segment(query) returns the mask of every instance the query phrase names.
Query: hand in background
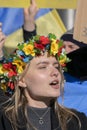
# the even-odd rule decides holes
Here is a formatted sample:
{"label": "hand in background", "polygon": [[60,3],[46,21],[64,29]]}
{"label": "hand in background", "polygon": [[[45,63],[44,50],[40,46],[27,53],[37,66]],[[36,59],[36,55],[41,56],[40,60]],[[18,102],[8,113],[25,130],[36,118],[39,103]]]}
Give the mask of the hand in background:
{"label": "hand in background", "polygon": [[35,28],[35,17],[39,9],[38,8],[35,0],[31,0],[31,3],[29,8],[24,8],[24,28],[26,31],[30,31],[30,32],[34,30]]}
{"label": "hand in background", "polygon": [[4,54],[3,53],[3,48],[5,41],[6,37],[4,33],[2,31],[2,23],[0,23],[0,59],[1,61]]}

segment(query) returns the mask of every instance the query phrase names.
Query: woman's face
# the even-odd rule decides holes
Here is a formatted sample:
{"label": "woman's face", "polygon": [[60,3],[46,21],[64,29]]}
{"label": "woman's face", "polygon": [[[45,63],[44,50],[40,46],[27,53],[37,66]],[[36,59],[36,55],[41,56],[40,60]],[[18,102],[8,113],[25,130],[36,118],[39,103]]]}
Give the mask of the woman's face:
{"label": "woman's face", "polygon": [[61,75],[59,71],[59,67],[60,68],[58,63],[56,59],[54,59],[56,58],[51,56],[49,57],[48,58],[46,53],[44,56],[41,56],[37,57],[32,59],[34,60],[31,60],[29,68],[26,74],[25,75],[24,80],[27,86],[29,98],[31,98],[33,100],[43,100],[49,98],[47,99],[52,99],[58,97],[60,94],[60,89],[61,79]]}
{"label": "woman's face", "polygon": [[64,41],[63,44],[64,42],[65,50],[67,54],[80,48],[78,45],[76,45],[73,43],[69,41]]}

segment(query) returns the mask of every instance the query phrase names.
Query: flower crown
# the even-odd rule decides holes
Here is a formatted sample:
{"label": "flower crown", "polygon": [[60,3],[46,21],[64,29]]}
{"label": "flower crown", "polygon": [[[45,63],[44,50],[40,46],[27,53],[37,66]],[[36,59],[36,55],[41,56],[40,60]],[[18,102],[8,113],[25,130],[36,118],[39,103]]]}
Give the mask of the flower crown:
{"label": "flower crown", "polygon": [[42,54],[42,52],[44,53],[46,51],[51,55],[55,56],[57,60],[58,60],[60,64],[63,68],[64,69],[65,69],[66,63],[70,61],[69,58],[67,58],[63,44],[63,42],[58,40],[54,34],[50,34],[46,37],[47,36],[41,36],[37,35],[33,37],[33,38],[26,42],[22,43],[20,43],[18,44],[16,49],[14,53],[9,56],[9,58],[8,58],[1,64],[0,65],[0,82],[1,90],[2,88],[4,92],[8,95],[12,95],[14,93],[15,87],[15,83],[17,79],[17,75],[18,76],[22,73],[25,68],[26,64],[29,63],[30,59],[31,61],[33,57],[38,56]]}

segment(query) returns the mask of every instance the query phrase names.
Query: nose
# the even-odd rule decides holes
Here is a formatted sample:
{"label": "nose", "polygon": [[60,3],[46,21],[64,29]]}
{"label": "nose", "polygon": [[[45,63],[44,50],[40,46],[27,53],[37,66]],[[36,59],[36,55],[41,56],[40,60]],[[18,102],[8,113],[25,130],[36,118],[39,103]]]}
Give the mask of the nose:
{"label": "nose", "polygon": [[53,68],[52,66],[50,75],[53,76],[57,77],[59,73],[59,72],[54,66]]}
{"label": "nose", "polygon": [[68,47],[68,42],[66,41],[64,41],[64,46],[66,53],[66,54],[70,53],[71,50],[69,46]]}

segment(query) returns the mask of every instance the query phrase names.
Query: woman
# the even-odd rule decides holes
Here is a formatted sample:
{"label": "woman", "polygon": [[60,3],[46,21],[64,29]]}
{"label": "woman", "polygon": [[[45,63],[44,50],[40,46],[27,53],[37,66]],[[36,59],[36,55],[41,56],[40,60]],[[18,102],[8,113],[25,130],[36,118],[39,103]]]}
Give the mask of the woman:
{"label": "woman", "polygon": [[69,109],[62,106],[57,103],[57,99],[60,95],[60,91],[63,92],[64,78],[62,73],[62,69],[64,69],[66,64],[69,60],[66,55],[63,47],[63,43],[61,41],[57,40],[55,35],[51,34],[50,33],[47,37],[45,36],[37,36],[33,37],[30,41],[23,44],[19,44],[14,54],[10,56],[7,60],[7,61],[0,65],[0,77],[1,87],[7,95],[11,95],[11,99],[9,103],[1,112],[0,115],[0,129],[3,130],[87,130],[87,119],[83,113],[80,113],[74,110],[69,110]]}

